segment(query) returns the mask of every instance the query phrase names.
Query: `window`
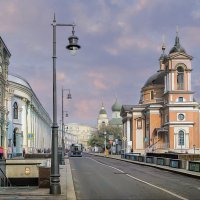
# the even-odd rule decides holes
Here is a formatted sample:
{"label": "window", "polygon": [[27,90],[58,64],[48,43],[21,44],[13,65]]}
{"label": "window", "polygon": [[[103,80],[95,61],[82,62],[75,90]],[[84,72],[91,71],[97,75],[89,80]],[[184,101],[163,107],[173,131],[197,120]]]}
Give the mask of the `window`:
{"label": "window", "polygon": [[179,97],[178,100],[178,102],[183,102],[183,97]]}
{"label": "window", "polygon": [[2,57],[0,53],[0,73],[4,72],[2,70]]}
{"label": "window", "polygon": [[184,120],[185,117],[184,114],[178,114],[178,119],[180,120]]}
{"label": "window", "polygon": [[169,70],[168,64],[165,69],[168,74]]}
{"label": "window", "polygon": [[18,106],[16,101],[13,106],[13,117],[14,119],[18,119]]}
{"label": "window", "polygon": [[169,115],[167,113],[165,116],[165,122],[169,122]]}
{"label": "window", "polygon": [[137,122],[137,129],[141,129],[142,127],[142,119],[138,119]]}
{"label": "window", "polygon": [[2,88],[1,83],[0,84],[0,100],[1,104],[3,100]]}
{"label": "window", "polygon": [[180,146],[184,145],[184,133],[181,129],[178,134],[178,145],[182,145]]}
{"label": "window", "polygon": [[150,96],[151,100],[154,99],[154,91],[151,91],[151,98]]}
{"label": "window", "polygon": [[183,90],[184,88],[184,71],[183,67],[180,67],[180,65],[177,69],[177,89],[179,90]]}

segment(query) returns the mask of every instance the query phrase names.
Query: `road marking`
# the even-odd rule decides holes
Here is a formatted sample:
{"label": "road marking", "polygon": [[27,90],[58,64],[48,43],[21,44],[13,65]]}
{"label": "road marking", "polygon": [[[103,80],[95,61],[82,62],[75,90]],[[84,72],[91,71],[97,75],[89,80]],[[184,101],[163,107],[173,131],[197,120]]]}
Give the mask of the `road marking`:
{"label": "road marking", "polygon": [[102,165],[109,167],[118,171],[122,173],[126,173],[123,175],[126,175],[131,178],[143,183],[153,187],[169,194],[183,200],[188,200],[187,198],[183,197],[172,192],[170,192],[170,191],[155,185],[150,183],[137,178],[133,176],[128,174],[121,170],[112,166],[105,164],[95,160],[96,159],[94,159],[87,157],[88,158]]}

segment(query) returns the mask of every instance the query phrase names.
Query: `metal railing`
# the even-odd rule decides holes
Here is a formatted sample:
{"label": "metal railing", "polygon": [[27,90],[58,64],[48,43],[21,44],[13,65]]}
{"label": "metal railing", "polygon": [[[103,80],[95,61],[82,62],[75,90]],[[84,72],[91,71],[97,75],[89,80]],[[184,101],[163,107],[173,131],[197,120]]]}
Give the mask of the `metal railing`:
{"label": "metal railing", "polygon": [[6,176],[6,175],[0,167],[0,171],[3,176],[4,177],[0,177],[0,187],[11,187],[12,185],[10,181]]}
{"label": "metal railing", "polygon": [[159,143],[156,145],[156,149],[168,149],[169,147],[169,143]]}
{"label": "metal railing", "polygon": [[157,143],[161,140],[159,138],[157,141],[149,146],[145,149],[145,153],[149,152],[153,152],[156,148]]}

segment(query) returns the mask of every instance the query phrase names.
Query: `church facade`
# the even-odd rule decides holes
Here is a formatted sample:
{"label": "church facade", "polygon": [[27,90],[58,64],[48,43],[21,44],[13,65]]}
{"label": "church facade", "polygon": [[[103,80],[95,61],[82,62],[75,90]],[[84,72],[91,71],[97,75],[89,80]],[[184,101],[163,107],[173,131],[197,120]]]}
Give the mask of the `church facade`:
{"label": "church facade", "polygon": [[192,58],[180,44],[178,33],[174,45],[168,54],[165,54],[165,47],[163,44],[162,48],[163,52],[159,59],[160,65],[158,71],[147,80],[141,90],[140,100],[138,105],[122,105],[121,114],[123,121],[124,149],[128,152],[132,151],[139,152],[175,152],[192,153],[197,152],[200,147],[200,129],[199,125],[200,115],[200,108],[199,103],[194,100],[193,96],[194,92],[192,90],[191,83],[192,63],[191,65]]}

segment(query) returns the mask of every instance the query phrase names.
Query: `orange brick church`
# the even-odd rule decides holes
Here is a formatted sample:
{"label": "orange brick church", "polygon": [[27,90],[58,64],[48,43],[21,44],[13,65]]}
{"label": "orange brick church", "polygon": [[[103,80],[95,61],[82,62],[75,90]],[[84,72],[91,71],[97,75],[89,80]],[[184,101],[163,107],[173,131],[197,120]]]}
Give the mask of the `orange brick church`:
{"label": "orange brick church", "polygon": [[193,92],[191,88],[191,79],[192,65],[191,67],[192,56],[188,55],[185,50],[180,44],[178,33],[177,34],[174,45],[167,56],[165,53],[165,47],[163,44],[162,48],[163,52],[159,60],[160,64],[159,70],[148,79],[142,88],[140,100],[138,105],[122,105],[121,114],[123,121],[123,135],[124,137],[123,148],[128,152],[173,152],[194,153],[194,151],[199,152],[200,144],[200,104],[193,99]]}

